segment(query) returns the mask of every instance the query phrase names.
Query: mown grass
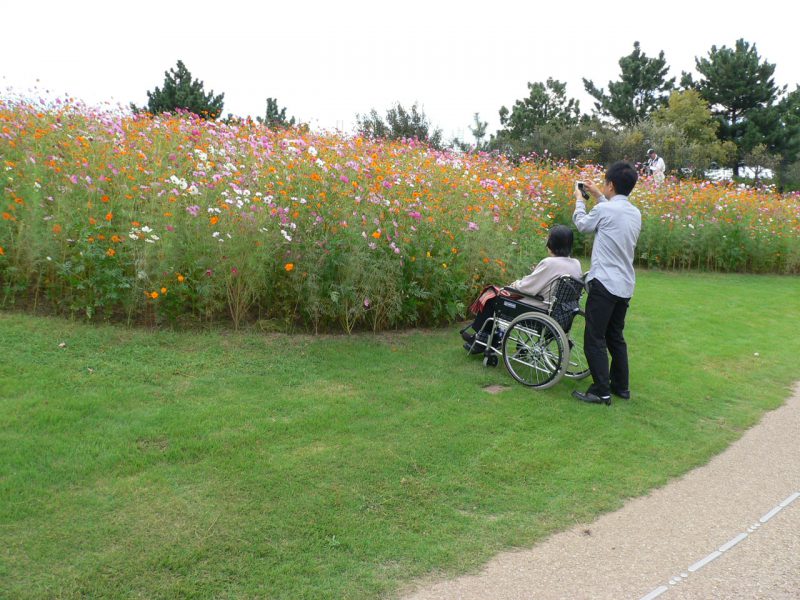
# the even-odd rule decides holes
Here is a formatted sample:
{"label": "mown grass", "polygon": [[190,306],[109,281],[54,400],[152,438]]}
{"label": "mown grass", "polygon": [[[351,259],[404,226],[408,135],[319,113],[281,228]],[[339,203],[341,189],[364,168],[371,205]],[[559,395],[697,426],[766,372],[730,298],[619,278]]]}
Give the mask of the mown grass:
{"label": "mown grass", "polygon": [[[319,337],[220,331],[181,333],[93,325],[0,312],[0,598],[370,598],[395,595],[419,577],[441,576],[473,569],[501,549],[531,544],[554,530],[588,520],[708,460],[785,398],[798,375],[800,280],[789,277],[642,272],[628,322],[634,400],[607,407],[583,405],[570,398],[570,391],[587,383],[566,382],[540,393],[515,385],[502,368],[486,369],[462,352],[456,329],[345,337]],[[510,386],[495,396],[482,389],[491,383]]]}

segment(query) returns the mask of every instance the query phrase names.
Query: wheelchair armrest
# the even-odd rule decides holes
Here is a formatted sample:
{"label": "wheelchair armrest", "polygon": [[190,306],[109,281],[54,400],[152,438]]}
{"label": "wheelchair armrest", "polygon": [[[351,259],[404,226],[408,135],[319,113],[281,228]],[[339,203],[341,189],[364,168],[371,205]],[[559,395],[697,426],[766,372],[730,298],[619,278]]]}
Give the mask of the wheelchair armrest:
{"label": "wheelchair armrest", "polygon": [[534,295],[529,295],[522,292],[514,288],[506,286],[502,288],[502,290],[519,296],[524,299],[527,298],[539,301],[544,301],[544,297],[538,294]]}

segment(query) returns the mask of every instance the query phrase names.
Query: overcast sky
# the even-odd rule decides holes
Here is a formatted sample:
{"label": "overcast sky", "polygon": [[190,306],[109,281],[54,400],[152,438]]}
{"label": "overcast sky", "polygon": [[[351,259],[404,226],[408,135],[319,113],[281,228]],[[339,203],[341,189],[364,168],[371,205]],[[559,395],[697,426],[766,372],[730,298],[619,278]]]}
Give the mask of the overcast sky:
{"label": "overcast sky", "polygon": [[288,113],[318,128],[352,129],[356,114],[375,108],[382,113],[396,100],[407,106],[419,101],[432,123],[443,128],[446,137],[470,138],[468,127],[477,111],[493,133],[499,125],[498,110],[527,95],[527,82],[545,81],[549,76],[566,82],[568,95],[579,99],[583,113],[592,111],[592,102],[582,87],[582,76],[602,87],[619,76],[618,58],[630,53],[636,40],[651,58],[663,50],[672,76],[694,69],[696,56],[706,56],[712,45],[732,47],[739,37],[756,44],[761,57],[776,65],[775,81],[792,89],[800,82],[800,54],[797,30],[797,10],[775,0],[711,2],[693,1],[606,2],[565,0],[492,2],[417,0],[394,2],[347,0],[325,2],[315,0],[194,2],[140,0],[136,2],[8,1],[3,5],[0,38],[0,93],[25,93],[34,86],[57,95],[69,94],[90,103],[146,104],[146,91],[162,85],[165,71],[182,59],[194,76],[204,82],[206,91],[225,92],[224,114],[264,115],[266,97],[276,97]]}

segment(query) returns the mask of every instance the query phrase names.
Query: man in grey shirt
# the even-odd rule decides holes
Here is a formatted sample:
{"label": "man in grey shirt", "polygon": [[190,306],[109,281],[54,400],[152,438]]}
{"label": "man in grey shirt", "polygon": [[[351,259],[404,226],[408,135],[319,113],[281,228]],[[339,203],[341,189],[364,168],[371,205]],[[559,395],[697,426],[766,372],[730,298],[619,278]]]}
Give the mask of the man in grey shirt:
{"label": "man in grey shirt", "polygon": [[[598,201],[587,215],[582,191],[576,186],[576,207],[572,218],[579,232],[595,234],[590,267],[587,279],[586,325],[584,339],[584,350],[593,380],[592,384],[586,392],[573,391],[573,396],[585,402],[610,405],[612,393],[624,399],[630,399],[627,346],[623,334],[626,313],[635,287],[634,252],[641,228],[641,213],[627,198],[638,180],[636,169],[627,162],[616,162],[608,168],[602,191],[593,182],[585,182],[582,187]],[[608,353],[612,356],[609,369]]]}

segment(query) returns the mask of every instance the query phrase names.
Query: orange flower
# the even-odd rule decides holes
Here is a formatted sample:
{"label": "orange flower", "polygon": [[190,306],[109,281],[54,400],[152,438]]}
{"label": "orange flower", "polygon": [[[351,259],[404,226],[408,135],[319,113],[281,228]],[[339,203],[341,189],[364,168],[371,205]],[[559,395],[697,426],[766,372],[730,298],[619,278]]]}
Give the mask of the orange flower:
{"label": "orange flower", "polygon": [[108,203],[109,201],[109,197],[108,195],[104,195],[101,197],[101,201],[104,203]]}
{"label": "orange flower", "polygon": [[116,235],[112,235],[111,240],[114,243],[119,243],[123,240],[119,237],[121,236],[114,234]]}
{"label": "orange flower", "polygon": [[89,224],[91,225],[95,225],[97,220],[92,217],[90,217],[89,220]]}
{"label": "orange flower", "polygon": [[159,293],[156,291],[154,291],[150,293],[150,298],[155,299],[156,299],[159,297]]}
{"label": "orange flower", "polygon": [[12,218],[13,218],[11,214],[7,212],[3,212],[2,215],[3,220],[12,220]]}
{"label": "orange flower", "polygon": [[4,255],[5,253],[5,252],[2,246],[0,246],[0,256]]}
{"label": "orange flower", "polygon": [[177,276],[177,281],[181,283],[185,281],[185,277],[182,274],[178,273]]}
{"label": "orange flower", "polygon": [[381,232],[379,231],[375,231],[372,235],[373,238],[378,239],[381,237]]}
{"label": "orange flower", "polygon": [[210,218],[210,223],[211,225],[215,225],[218,223],[219,219],[219,217],[215,215]]}
{"label": "orange flower", "polygon": [[140,223],[137,221],[132,221],[131,224],[134,227],[140,227]]}
{"label": "orange flower", "polygon": [[108,222],[110,222],[113,218],[113,214],[112,212],[108,212],[105,216],[105,220]]}
{"label": "orange flower", "polygon": [[161,291],[162,294],[166,294],[167,292],[167,288],[162,286]]}
{"label": "orange flower", "polygon": [[286,263],[284,269],[288,272],[292,271],[294,268],[294,264],[292,263]]}
{"label": "orange flower", "polygon": [[52,230],[54,234],[58,234],[61,233],[62,229],[61,225],[57,224],[55,224],[52,229]]}
{"label": "orange flower", "polygon": [[110,257],[111,257],[115,256],[116,252],[113,248],[108,248],[106,252],[106,255]]}

